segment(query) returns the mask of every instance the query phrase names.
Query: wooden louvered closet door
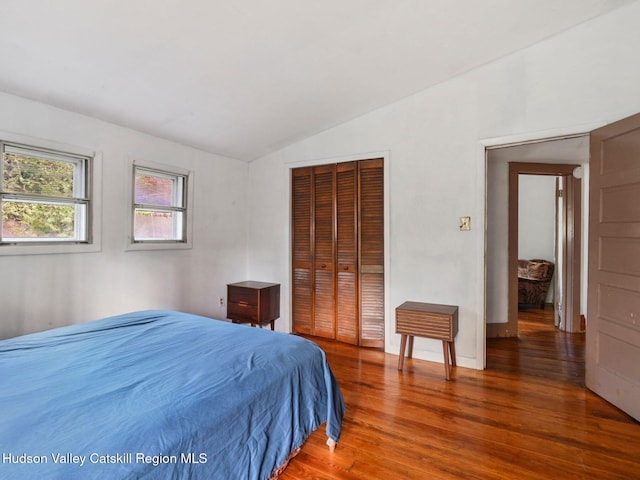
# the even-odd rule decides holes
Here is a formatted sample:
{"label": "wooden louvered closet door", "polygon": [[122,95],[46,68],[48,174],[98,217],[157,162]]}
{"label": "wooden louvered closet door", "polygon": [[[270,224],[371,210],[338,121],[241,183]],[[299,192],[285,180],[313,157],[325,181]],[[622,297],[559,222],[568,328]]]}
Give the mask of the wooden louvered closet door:
{"label": "wooden louvered closet door", "polygon": [[336,314],[337,322],[336,339],[345,343],[358,344],[358,316],[359,312],[358,297],[358,275],[357,200],[357,162],[352,162],[338,164],[336,168],[336,183],[337,187],[336,202],[337,221],[336,226],[336,287]]}
{"label": "wooden louvered closet door", "polygon": [[313,176],[314,190],[313,234],[314,282],[314,316],[312,324],[312,334],[324,338],[335,338],[335,316],[334,293],[335,257],[334,234],[335,165],[315,167]]}
{"label": "wooden louvered closet door", "polygon": [[292,171],[292,296],[293,300],[292,305],[293,331],[302,334],[312,334],[313,307],[312,298],[312,264],[313,260],[312,249],[312,180],[313,168],[299,168]]}
{"label": "wooden louvered closet door", "polygon": [[382,348],[384,344],[384,300],[383,159],[361,161],[294,169],[292,176],[292,253],[293,275],[292,282],[293,332],[334,339],[351,344]]}
{"label": "wooden louvered closet door", "polygon": [[384,244],[383,159],[374,159],[359,162],[359,214],[360,232],[359,236],[360,270],[360,345],[372,347],[384,347]]}

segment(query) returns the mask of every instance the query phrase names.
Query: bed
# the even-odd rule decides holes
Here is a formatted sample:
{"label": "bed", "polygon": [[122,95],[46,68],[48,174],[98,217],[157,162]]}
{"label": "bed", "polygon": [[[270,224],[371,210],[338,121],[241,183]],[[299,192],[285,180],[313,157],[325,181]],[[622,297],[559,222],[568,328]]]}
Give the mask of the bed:
{"label": "bed", "polygon": [[316,344],[296,336],[165,310],[154,310],[126,314],[0,341],[0,478],[7,479],[157,479],[266,479],[277,475],[313,431],[325,423],[330,446],[339,441],[345,408],[343,397],[321,349]]}

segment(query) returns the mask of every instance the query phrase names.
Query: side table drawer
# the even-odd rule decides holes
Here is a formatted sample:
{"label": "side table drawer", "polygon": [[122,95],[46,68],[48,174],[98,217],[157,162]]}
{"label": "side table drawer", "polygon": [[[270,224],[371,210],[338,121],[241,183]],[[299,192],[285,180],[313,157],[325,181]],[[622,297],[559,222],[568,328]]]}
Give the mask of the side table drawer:
{"label": "side table drawer", "polygon": [[448,341],[452,341],[456,335],[458,330],[458,310],[457,306],[430,304],[415,302],[405,302],[404,304],[396,308],[396,333],[407,335],[420,336]]}

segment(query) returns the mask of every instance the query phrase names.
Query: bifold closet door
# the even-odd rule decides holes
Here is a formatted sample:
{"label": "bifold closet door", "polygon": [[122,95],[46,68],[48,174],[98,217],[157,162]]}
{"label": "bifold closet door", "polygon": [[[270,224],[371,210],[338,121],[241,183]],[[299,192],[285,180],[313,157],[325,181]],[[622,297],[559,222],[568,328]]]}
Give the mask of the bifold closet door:
{"label": "bifold closet door", "polygon": [[339,340],[351,344],[384,348],[384,248],[383,159],[368,160],[294,169],[292,173],[292,316],[294,332]]}
{"label": "bifold closet door", "polygon": [[292,293],[293,332],[333,339],[336,339],[335,271],[335,165],[293,169],[292,184],[292,264],[293,270]]}

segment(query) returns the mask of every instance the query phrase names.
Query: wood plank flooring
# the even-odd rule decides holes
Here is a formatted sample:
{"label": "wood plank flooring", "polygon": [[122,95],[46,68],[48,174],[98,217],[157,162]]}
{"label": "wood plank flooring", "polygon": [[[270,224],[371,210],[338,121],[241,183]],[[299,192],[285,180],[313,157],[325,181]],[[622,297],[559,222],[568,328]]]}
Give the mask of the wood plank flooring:
{"label": "wood plank flooring", "polygon": [[553,325],[550,311],[533,310],[521,313],[519,338],[489,340],[487,347],[487,370],[481,371],[459,367],[453,369],[452,381],[444,381],[443,364],[416,360],[406,360],[403,373],[397,370],[397,356],[318,339],[312,339],[322,346],[344,395],[347,407],[341,440],[333,454],[327,450],[324,426],[314,432],[281,476],[281,480],[306,479],[640,479],[640,424],[584,387],[584,335],[558,332]]}

